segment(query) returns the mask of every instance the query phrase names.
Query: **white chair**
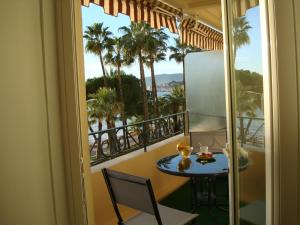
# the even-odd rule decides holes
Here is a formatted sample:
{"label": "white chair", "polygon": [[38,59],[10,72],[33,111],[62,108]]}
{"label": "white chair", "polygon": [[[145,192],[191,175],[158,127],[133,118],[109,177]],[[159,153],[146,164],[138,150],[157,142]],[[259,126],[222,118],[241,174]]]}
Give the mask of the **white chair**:
{"label": "white chair", "polygon": [[[182,225],[186,224],[190,222],[195,222],[198,215],[185,212],[171,208],[161,205],[156,202],[151,183],[149,178],[147,179],[119,172],[104,168],[102,171],[106,182],[107,186],[118,221],[118,225]],[[123,220],[118,207],[118,204],[124,205],[131,208],[138,210],[140,213],[126,221]]]}

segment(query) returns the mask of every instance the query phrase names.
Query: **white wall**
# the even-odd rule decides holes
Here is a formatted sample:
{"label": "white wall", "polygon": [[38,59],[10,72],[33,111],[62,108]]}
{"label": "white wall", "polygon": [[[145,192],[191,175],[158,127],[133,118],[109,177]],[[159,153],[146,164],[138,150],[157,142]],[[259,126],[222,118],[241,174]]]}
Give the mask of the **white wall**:
{"label": "white wall", "polygon": [[68,224],[68,220],[65,189],[65,183],[60,126],[57,64],[55,26],[55,0],[28,0],[24,1],[1,1],[0,14],[0,139],[0,225],[61,225]]}

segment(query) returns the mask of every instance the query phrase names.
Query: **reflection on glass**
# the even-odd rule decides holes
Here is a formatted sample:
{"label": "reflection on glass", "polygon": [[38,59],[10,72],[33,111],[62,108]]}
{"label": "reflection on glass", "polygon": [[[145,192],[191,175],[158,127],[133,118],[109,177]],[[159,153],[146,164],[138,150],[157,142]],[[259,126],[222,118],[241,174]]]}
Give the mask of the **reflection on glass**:
{"label": "reflection on glass", "polygon": [[266,224],[265,217],[265,153],[264,139],[265,137],[264,124],[263,95],[263,83],[262,60],[260,15],[258,1],[232,0],[233,6],[233,12],[232,31],[234,46],[233,50],[234,62],[234,91],[233,95],[235,104],[236,126],[236,152],[238,155],[240,168],[246,168],[239,171],[239,179],[240,225],[247,224],[262,225]]}
{"label": "reflection on glass", "polygon": [[185,158],[181,160],[178,164],[178,170],[182,172],[185,170],[188,170],[190,167],[192,162],[191,161],[189,158]]}

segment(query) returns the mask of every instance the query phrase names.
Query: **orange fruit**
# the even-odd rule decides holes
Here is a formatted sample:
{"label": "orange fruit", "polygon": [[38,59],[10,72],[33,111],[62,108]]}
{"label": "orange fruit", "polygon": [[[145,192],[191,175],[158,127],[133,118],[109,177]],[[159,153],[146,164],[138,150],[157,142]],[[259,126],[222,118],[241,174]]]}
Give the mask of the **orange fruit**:
{"label": "orange fruit", "polygon": [[182,150],[186,149],[186,145],[182,144],[184,143],[181,143],[177,144],[177,149],[178,151],[182,151]]}

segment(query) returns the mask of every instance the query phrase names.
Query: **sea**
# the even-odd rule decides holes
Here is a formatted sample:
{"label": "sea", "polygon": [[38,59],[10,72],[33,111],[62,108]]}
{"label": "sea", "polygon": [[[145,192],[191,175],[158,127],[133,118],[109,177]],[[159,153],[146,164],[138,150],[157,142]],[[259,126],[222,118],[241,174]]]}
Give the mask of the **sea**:
{"label": "sea", "polygon": [[169,92],[159,92],[157,93],[158,97],[163,97],[171,93]]}

